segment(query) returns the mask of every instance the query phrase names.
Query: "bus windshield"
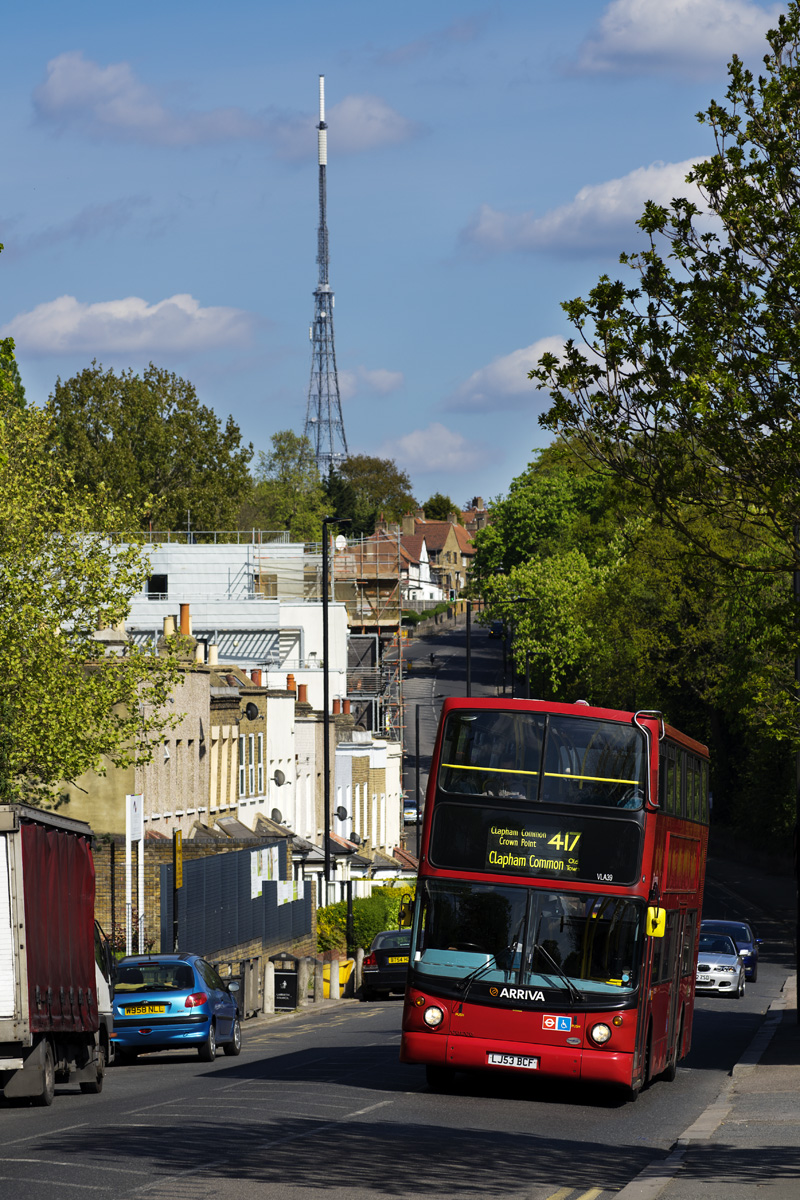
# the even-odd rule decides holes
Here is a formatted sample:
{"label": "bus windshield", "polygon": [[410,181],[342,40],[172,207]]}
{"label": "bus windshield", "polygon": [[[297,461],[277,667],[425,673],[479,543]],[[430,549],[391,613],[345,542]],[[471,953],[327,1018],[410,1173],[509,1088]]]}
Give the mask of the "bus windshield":
{"label": "bus windshield", "polygon": [[449,714],[444,728],[438,784],[440,792],[464,796],[477,795],[537,802],[639,808],[645,800],[645,745],[642,731],[628,724],[582,717],[526,712],[460,709]]}
{"label": "bus windshield", "polygon": [[596,995],[628,995],[637,988],[645,909],[642,901],[623,897],[447,880],[421,880],[422,895],[412,957],[415,973],[457,990],[468,986],[482,995],[498,984],[563,990],[565,1003]]}

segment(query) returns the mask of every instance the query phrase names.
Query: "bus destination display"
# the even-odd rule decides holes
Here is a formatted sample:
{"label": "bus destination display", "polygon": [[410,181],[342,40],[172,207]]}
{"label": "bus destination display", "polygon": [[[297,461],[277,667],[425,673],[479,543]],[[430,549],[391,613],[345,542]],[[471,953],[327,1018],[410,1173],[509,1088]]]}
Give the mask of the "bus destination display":
{"label": "bus destination display", "polygon": [[583,834],[580,830],[564,828],[551,822],[539,821],[521,826],[498,823],[491,823],[487,840],[486,868],[517,874],[538,873],[544,871],[551,871],[563,876],[579,876],[580,850]]}
{"label": "bus destination display", "polygon": [[433,866],[512,876],[540,876],[598,883],[631,884],[638,877],[641,854],[641,824],[633,813],[630,819],[574,813],[555,813],[551,810],[533,814],[472,803],[468,804],[439,800],[434,814],[430,845],[430,861]]}

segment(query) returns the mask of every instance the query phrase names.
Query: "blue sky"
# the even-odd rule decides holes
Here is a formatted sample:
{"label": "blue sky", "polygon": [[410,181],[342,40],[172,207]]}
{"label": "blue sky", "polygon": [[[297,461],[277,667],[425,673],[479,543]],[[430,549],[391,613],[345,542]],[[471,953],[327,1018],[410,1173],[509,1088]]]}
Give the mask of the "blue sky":
{"label": "blue sky", "polygon": [[4,166],[0,193],[0,336],[13,335],[29,399],[43,403],[58,376],[67,378],[95,358],[106,367],[143,369],[150,360],[190,379],[223,420],[230,412],[258,451],[282,428],[303,429],[310,367],[309,329],[316,278],[318,75],[326,76],[330,279],[336,295],[335,332],[346,435],[351,452],[391,456],[409,473],[419,500],[440,489],[458,501],[501,494],[546,439],[536,422],[547,402],[526,378],[541,349],[557,348],[569,330],[559,303],[587,291],[603,271],[619,275],[618,254],[638,243],[634,223],[645,201],[687,194],[687,166],[713,149],[694,116],[713,98],[724,99],[727,62],[734,51],[757,68],[766,48],[763,37],[786,6],[753,0],[512,0],[379,4],[357,0],[231,0],[224,8],[204,0],[142,1],[128,10],[77,0],[68,5],[32,0],[4,14],[0,110]]}

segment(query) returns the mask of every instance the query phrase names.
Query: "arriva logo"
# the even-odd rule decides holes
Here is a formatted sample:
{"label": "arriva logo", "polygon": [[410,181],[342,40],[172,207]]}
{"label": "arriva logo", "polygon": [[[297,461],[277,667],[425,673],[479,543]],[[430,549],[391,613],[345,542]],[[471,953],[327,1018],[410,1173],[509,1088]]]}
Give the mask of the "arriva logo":
{"label": "arriva logo", "polygon": [[[544,1001],[545,997],[544,992],[537,990],[533,990],[529,988],[513,988],[503,987],[499,993],[500,998],[505,998],[515,1000]],[[498,994],[496,989],[489,989],[492,995]]]}

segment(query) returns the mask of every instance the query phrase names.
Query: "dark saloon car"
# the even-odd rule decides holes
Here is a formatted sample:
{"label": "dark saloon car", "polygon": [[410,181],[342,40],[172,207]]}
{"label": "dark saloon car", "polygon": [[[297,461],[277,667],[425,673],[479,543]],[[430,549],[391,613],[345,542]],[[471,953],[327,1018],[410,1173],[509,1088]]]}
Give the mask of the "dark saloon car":
{"label": "dark saloon car", "polygon": [[196,1049],[202,1061],[213,1062],[219,1045],[227,1055],[238,1055],[241,1048],[241,1030],[237,1007],[238,982],[227,986],[212,965],[197,955],[172,953],[124,958],[118,965],[114,999],[114,1027],[115,1057],[118,1062],[125,1062],[144,1052],[177,1049]]}
{"label": "dark saloon car", "polygon": [[363,1000],[371,1000],[387,996],[393,992],[404,992],[408,968],[410,949],[410,929],[398,929],[378,933],[373,941],[370,950],[363,962],[363,973],[361,995]]}
{"label": "dark saloon car", "polygon": [[762,943],[762,939],[757,937],[752,927],[744,921],[728,920],[702,919],[701,924],[701,933],[724,935],[732,938],[745,965],[746,980],[753,982],[757,981],[759,953],[759,947]]}

